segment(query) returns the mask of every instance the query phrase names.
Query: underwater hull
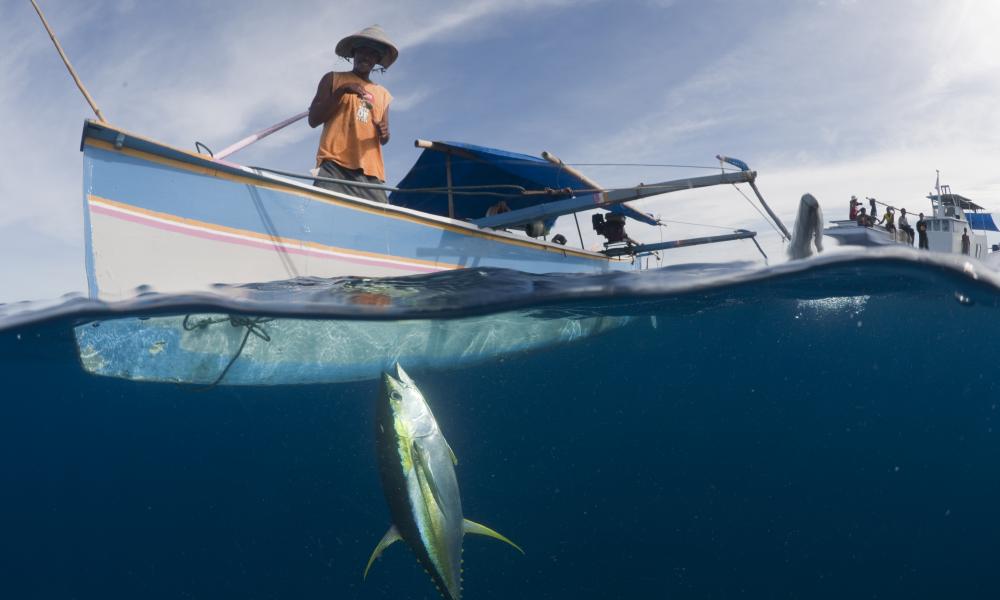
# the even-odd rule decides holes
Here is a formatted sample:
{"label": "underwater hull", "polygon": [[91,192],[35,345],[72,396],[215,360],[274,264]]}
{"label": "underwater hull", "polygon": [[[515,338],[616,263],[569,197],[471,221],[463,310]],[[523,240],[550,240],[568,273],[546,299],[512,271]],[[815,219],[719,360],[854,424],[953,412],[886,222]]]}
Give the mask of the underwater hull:
{"label": "underwater hull", "polygon": [[355,276],[376,277],[408,275],[465,268],[498,267],[533,273],[590,273],[632,269],[631,262],[474,225],[413,210],[364,200],[160,144],[100,123],[88,122],[83,132],[85,233],[89,296],[114,300],[136,295],[136,289],[146,285],[162,292],[203,291],[218,283],[237,284],[308,276],[321,277]]}
{"label": "underwater hull", "polygon": [[626,316],[599,316],[565,320],[536,318],[527,313],[519,312],[451,320],[423,319],[392,321],[326,320],[278,318],[259,322],[250,333],[245,325],[234,326],[226,314],[213,314],[101,320],[75,327],[75,340],[82,367],[90,374],[139,381],[205,385],[284,385],[332,383],[375,379],[398,361],[413,369],[450,369],[489,362],[511,354],[560,346],[624,327],[634,320]]}

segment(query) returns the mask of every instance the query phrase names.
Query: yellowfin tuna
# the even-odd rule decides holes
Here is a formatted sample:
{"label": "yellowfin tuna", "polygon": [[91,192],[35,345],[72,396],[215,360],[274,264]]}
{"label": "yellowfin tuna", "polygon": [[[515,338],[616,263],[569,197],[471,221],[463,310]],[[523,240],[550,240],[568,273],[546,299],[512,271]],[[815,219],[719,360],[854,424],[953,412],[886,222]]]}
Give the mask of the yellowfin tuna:
{"label": "yellowfin tuna", "polygon": [[463,535],[467,533],[484,535],[504,541],[523,553],[520,547],[492,529],[463,518],[460,495],[454,468],[458,461],[441,431],[423,395],[405,371],[397,364],[395,377],[388,373],[383,373],[383,384],[376,411],[376,439],[379,469],[384,493],[393,523],[372,553],[365,571],[365,578],[373,562],[389,545],[401,539],[408,544],[446,600],[461,600],[461,560]]}

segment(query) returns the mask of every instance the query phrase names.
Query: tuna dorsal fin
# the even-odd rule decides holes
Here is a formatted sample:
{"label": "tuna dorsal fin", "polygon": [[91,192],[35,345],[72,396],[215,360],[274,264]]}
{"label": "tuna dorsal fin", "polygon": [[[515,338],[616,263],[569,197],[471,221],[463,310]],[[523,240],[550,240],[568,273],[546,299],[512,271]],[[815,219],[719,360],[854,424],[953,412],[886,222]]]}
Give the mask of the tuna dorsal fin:
{"label": "tuna dorsal fin", "polygon": [[392,525],[379,542],[370,557],[364,572],[363,579],[366,579],[368,573],[373,563],[382,553],[385,549],[393,543],[400,540],[401,537],[395,525]]}
{"label": "tuna dorsal fin", "polygon": [[464,532],[468,534],[476,534],[494,538],[510,545],[523,554],[525,553],[519,546],[501,534],[494,530],[481,524],[472,521],[464,518],[463,523]]}
{"label": "tuna dorsal fin", "polygon": [[426,452],[420,444],[418,440],[414,440],[412,444],[412,455],[414,463],[414,468],[418,478],[430,491],[435,503],[442,514],[447,514],[446,505],[429,468]]}
{"label": "tuna dorsal fin", "polygon": [[404,371],[401,365],[397,362],[395,365],[397,374],[397,378],[403,383],[415,386],[413,379]]}

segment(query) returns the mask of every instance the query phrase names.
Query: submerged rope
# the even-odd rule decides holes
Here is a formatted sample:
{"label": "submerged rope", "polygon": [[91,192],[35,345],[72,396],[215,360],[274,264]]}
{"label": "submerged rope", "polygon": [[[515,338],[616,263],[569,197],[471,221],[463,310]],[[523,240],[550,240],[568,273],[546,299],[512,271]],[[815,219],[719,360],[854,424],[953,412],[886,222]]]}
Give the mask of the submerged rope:
{"label": "submerged rope", "polygon": [[206,328],[212,325],[229,322],[233,327],[246,327],[246,331],[236,352],[215,380],[198,390],[205,391],[213,388],[221,382],[236,361],[240,357],[251,334],[266,342],[270,342],[271,338],[266,331],[259,325],[273,320],[273,318],[261,317],[246,317],[231,315],[221,318],[208,318],[189,324],[189,320],[193,315],[185,315],[182,326],[185,331],[192,331]]}

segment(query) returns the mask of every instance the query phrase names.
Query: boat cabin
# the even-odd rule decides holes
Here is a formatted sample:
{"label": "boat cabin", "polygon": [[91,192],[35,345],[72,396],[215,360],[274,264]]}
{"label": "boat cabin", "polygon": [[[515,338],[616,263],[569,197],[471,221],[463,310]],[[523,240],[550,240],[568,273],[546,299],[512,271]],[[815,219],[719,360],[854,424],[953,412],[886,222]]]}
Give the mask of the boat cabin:
{"label": "boat cabin", "polygon": [[950,192],[949,186],[941,186],[941,193],[927,196],[932,206],[932,215],[925,217],[929,250],[957,254],[962,252],[962,233],[967,230],[970,240],[970,256],[982,259],[988,252],[988,244],[984,229],[997,230],[989,213],[979,213],[985,209],[967,198]]}

